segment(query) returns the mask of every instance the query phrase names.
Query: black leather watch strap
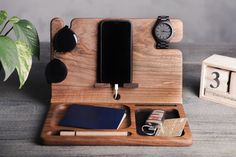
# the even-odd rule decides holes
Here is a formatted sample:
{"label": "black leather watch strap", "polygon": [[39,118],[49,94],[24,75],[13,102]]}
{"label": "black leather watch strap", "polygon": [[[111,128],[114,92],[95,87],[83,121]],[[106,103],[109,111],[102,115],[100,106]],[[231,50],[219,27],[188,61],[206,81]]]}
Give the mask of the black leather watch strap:
{"label": "black leather watch strap", "polygon": [[158,16],[157,20],[164,22],[165,21],[169,21],[169,19],[170,21],[169,16]]}
{"label": "black leather watch strap", "polygon": [[158,41],[156,45],[156,48],[163,49],[167,49],[169,46],[169,42],[165,41]]}

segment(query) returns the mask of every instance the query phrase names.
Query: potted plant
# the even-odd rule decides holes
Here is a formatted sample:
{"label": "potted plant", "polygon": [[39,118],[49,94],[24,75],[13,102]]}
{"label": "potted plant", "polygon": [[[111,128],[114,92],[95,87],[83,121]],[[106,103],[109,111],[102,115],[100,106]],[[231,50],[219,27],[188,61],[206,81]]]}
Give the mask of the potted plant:
{"label": "potted plant", "polygon": [[[2,68],[5,72],[5,76],[4,80],[5,82],[8,78],[13,72],[16,68],[19,79],[20,84],[19,88],[21,88],[24,84],[28,77],[32,64],[32,57],[35,56],[39,59],[40,51],[38,34],[36,29],[30,21],[14,16],[8,19],[8,15],[6,11],[2,10],[0,12],[0,62],[2,66]],[[12,32],[13,29],[15,36],[14,40],[8,36],[10,32]]]}

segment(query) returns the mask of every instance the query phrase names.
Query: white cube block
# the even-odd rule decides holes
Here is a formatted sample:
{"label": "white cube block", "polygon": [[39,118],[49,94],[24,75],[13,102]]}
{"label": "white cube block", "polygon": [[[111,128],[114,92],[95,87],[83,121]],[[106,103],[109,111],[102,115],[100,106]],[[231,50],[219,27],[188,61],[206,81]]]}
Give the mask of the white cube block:
{"label": "white cube block", "polygon": [[236,96],[236,72],[232,72],[231,74],[230,83],[230,90],[229,91],[230,95],[234,96],[235,98]]}
{"label": "white cube block", "polygon": [[205,80],[205,88],[207,88],[215,90],[222,92],[226,92],[228,91],[228,87],[229,77],[230,71],[211,67],[207,67],[206,69]]}

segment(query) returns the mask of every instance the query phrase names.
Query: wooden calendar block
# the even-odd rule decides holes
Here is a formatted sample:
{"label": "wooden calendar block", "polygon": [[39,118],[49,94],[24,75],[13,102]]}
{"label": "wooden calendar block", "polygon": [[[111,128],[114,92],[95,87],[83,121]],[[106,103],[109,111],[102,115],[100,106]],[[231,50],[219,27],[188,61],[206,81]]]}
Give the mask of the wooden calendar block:
{"label": "wooden calendar block", "polygon": [[230,90],[229,91],[232,96],[236,97],[236,72],[232,72],[231,74],[230,83]]}
{"label": "wooden calendar block", "polygon": [[208,100],[226,105],[233,107],[236,107],[236,58],[229,57],[218,55],[217,56],[216,54],[209,57],[202,62],[201,80],[199,97]]}
{"label": "wooden calendar block", "polygon": [[230,71],[216,68],[208,67],[206,69],[205,82],[206,80],[205,84],[205,88],[209,88],[215,90],[223,92],[227,92],[228,91],[228,87],[229,77]]}

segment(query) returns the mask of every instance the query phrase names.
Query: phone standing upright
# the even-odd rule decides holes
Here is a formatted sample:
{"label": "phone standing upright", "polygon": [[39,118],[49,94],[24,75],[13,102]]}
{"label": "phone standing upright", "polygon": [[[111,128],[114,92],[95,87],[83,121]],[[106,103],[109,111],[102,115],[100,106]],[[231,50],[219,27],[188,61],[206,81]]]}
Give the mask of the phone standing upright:
{"label": "phone standing upright", "polygon": [[99,30],[99,76],[99,81],[103,83],[119,84],[119,86],[121,86],[125,83],[131,83],[132,81],[132,27],[130,22],[126,20],[105,20],[101,22],[100,21]]}

